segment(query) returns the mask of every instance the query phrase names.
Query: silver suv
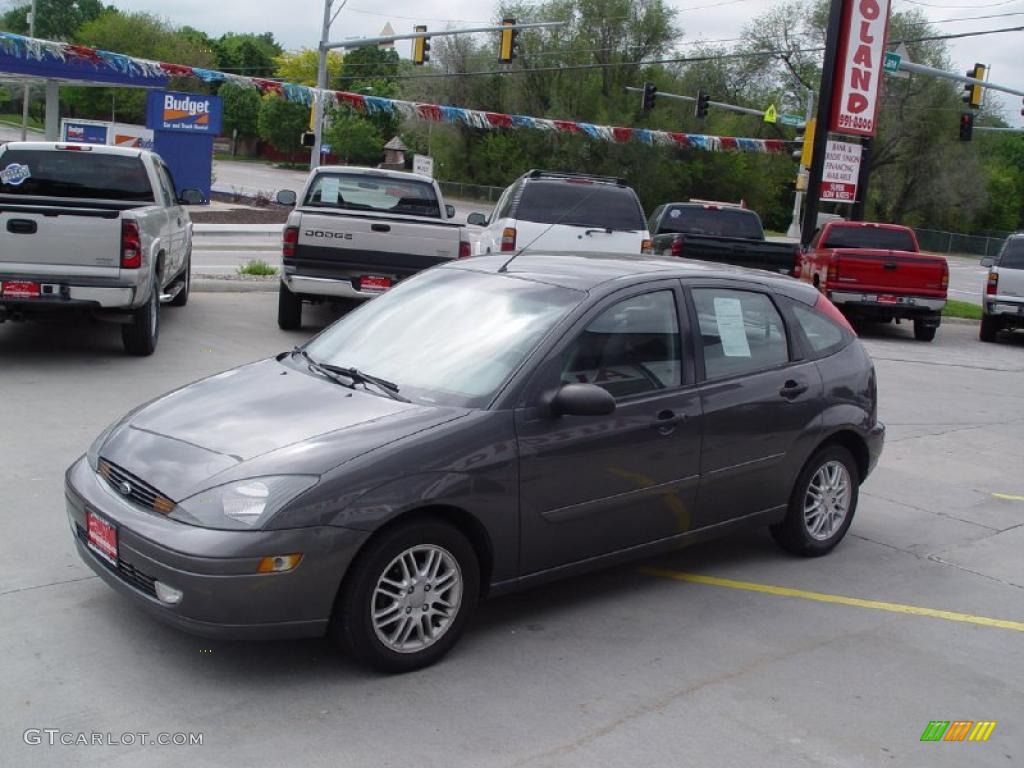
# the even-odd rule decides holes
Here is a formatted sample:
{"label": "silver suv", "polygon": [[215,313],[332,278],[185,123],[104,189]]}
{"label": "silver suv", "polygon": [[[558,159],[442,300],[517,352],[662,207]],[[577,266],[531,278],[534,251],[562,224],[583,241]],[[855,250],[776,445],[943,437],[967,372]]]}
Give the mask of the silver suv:
{"label": "silver suv", "polygon": [[980,339],[985,342],[994,342],[999,331],[1017,328],[1024,328],[1024,233],[1017,233],[1007,238],[999,254],[995,257],[986,257],[981,260],[980,265],[990,267],[982,303],[983,313],[980,329]]}

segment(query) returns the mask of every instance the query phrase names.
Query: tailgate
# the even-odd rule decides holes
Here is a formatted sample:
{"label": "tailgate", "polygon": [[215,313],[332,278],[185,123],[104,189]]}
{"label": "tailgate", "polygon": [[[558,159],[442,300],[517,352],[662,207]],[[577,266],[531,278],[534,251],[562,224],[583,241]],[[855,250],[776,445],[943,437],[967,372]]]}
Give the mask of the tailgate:
{"label": "tailgate", "polygon": [[121,220],[119,211],[90,209],[13,205],[0,204],[0,273],[57,274],[60,268],[72,268],[68,274],[83,276],[116,276],[119,270],[119,259],[121,232]]}
{"label": "tailgate", "polygon": [[880,292],[896,295],[909,295],[945,298],[948,273],[944,258],[907,252],[852,250],[837,249],[834,253],[833,262],[836,266],[836,278],[829,277],[829,285],[834,290],[850,290]]}

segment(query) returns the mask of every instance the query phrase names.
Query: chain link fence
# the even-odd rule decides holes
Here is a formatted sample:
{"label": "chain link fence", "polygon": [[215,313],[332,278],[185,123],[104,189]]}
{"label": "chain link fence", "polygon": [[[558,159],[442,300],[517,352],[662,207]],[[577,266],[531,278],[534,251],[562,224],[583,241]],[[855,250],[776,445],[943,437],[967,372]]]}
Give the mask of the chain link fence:
{"label": "chain link fence", "polygon": [[444,196],[448,198],[474,202],[489,203],[494,205],[506,188],[460,183],[461,182],[439,181],[438,183]]}
{"label": "chain link fence", "polygon": [[998,253],[1010,232],[991,232],[985,235],[970,235],[959,233],[921,229],[914,229],[922,250],[938,253],[951,254],[959,253],[983,256],[993,256]]}

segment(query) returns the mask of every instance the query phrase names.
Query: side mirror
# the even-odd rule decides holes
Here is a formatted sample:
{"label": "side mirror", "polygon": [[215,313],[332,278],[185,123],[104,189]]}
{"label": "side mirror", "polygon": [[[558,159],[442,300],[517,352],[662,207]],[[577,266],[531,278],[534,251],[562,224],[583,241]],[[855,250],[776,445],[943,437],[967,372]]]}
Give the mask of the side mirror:
{"label": "side mirror", "polygon": [[488,219],[484,214],[477,212],[472,212],[467,219],[467,223],[470,225],[485,227],[488,225]]}
{"label": "side mirror", "polygon": [[454,206],[455,205],[447,204],[445,206],[446,215],[448,219],[454,218],[456,214],[456,210]]}
{"label": "side mirror", "polygon": [[188,205],[201,205],[207,202],[202,192],[196,189],[184,189],[179,195],[179,204]]}
{"label": "side mirror", "polygon": [[991,267],[994,265],[995,261],[993,257],[985,257],[980,260],[980,265],[984,267]]}
{"label": "side mirror", "polygon": [[554,416],[600,416],[609,415],[615,411],[616,405],[614,398],[608,391],[594,384],[575,383],[564,385],[554,393],[549,402],[550,413]]}
{"label": "side mirror", "polygon": [[281,190],[276,193],[275,200],[276,203],[283,206],[294,207],[297,201],[297,196],[295,192],[291,190]]}

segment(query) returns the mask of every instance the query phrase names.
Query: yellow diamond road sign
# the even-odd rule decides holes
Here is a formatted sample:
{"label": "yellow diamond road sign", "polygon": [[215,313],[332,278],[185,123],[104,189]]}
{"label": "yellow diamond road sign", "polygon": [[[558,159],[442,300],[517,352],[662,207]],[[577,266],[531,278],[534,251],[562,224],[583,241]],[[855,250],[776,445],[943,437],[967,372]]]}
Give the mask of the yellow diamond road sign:
{"label": "yellow diamond road sign", "polygon": [[772,104],[765,110],[763,119],[765,123],[776,123],[778,120],[778,115],[777,110],[774,104]]}

